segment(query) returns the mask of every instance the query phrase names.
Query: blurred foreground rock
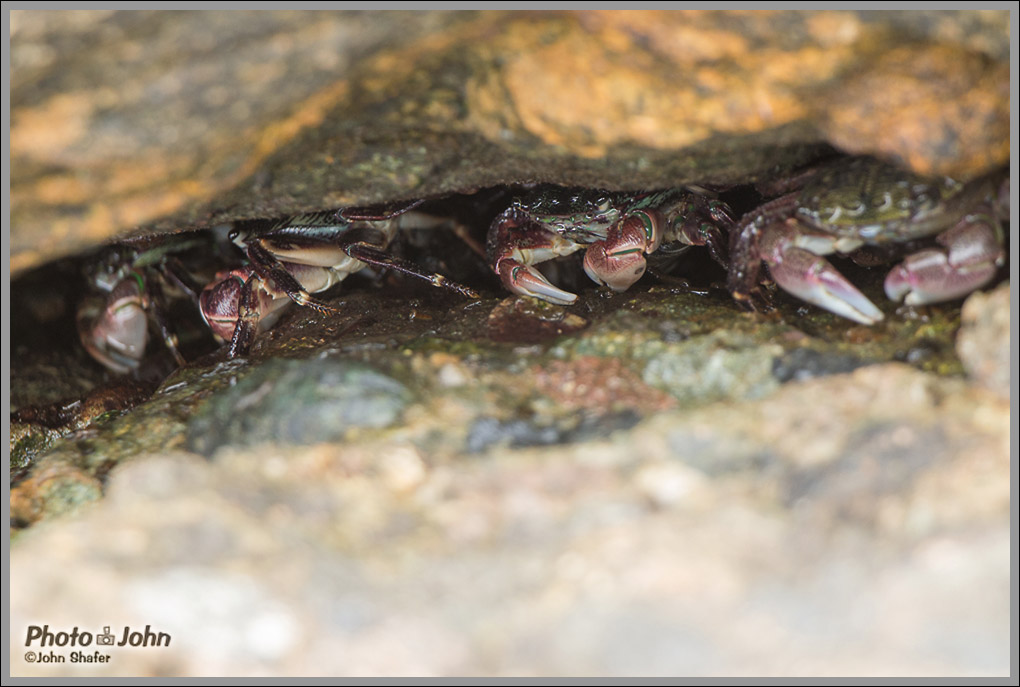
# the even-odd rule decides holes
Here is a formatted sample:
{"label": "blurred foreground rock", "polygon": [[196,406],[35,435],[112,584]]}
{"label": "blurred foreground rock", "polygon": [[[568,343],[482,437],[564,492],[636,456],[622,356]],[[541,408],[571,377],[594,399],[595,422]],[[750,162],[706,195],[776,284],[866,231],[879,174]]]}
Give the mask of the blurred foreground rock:
{"label": "blurred foreground rock", "polygon": [[1005,399],[1010,399],[1011,381],[1014,357],[1012,334],[1009,284],[1002,284],[992,292],[972,294],[967,300],[961,314],[962,321],[957,346],[961,359],[969,374],[977,383],[990,389]]}
{"label": "blurred foreground rock", "polygon": [[27,675],[572,675],[1006,675],[1010,659],[1009,406],[993,395],[896,364],[789,384],[766,400],[666,413],[603,440],[559,448],[495,449],[466,462],[395,437],[355,445],[267,446],[254,453],[221,448],[210,461],[186,452],[144,456],[111,472],[107,498],[75,521],[51,521],[21,536],[12,551],[11,633],[17,641],[29,623],[46,622],[53,628],[145,627],[171,634],[169,648],[100,648],[112,657],[104,666],[28,665],[21,642],[12,642],[12,673]]}
{"label": "blurred foreground rock", "polygon": [[[13,675],[1006,675],[1010,668],[1010,341],[1008,284],[959,304],[903,309],[883,300],[880,271],[846,267],[887,318],[875,327],[861,327],[778,294],[775,314],[746,314],[716,285],[649,279],[622,295],[585,288],[570,309],[507,296],[461,242],[443,233],[414,257],[466,266],[483,298],[474,302],[395,279],[345,281],[339,314],[326,317],[295,307],[239,361],[209,352],[149,386],[103,372],[78,345],[73,316],[81,293],[80,263],[50,263],[13,284],[12,417],[11,671]],[[1008,159],[1008,13],[968,12],[200,13],[13,13],[12,18],[12,271],[18,272],[125,232],[174,231],[354,203],[432,196],[506,183],[542,180],[614,188],[753,181],[835,147],[885,156],[922,172],[971,176]],[[170,647],[84,647],[111,655],[108,664],[30,663],[24,641],[29,624],[92,631],[152,628],[172,635]]]}

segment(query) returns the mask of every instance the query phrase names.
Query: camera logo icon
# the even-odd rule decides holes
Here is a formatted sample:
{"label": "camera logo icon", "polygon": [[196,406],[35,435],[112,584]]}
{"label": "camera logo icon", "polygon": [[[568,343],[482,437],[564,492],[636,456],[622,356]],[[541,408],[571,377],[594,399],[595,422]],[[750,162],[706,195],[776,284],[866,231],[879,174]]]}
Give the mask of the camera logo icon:
{"label": "camera logo icon", "polygon": [[110,632],[111,626],[104,626],[102,634],[97,634],[96,639],[97,645],[114,645],[115,636]]}

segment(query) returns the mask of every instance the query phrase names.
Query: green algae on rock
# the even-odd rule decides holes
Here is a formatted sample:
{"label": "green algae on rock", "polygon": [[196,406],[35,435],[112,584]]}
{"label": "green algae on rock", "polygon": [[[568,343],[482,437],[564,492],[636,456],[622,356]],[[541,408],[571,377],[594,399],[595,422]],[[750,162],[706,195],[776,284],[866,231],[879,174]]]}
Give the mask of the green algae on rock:
{"label": "green algae on rock", "polygon": [[379,429],[396,423],[412,398],[406,388],[398,382],[365,365],[328,359],[299,360],[273,359],[259,366],[236,384],[208,398],[188,422],[188,448],[210,457],[221,445],[250,446],[265,443],[308,444],[341,440],[352,428]]}

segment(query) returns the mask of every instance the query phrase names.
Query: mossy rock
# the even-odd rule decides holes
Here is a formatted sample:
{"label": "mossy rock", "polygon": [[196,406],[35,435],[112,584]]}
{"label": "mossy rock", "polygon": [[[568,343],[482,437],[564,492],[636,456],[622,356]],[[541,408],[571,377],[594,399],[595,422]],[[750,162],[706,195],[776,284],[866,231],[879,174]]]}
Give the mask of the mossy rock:
{"label": "mossy rock", "polygon": [[682,183],[750,181],[805,161],[823,145],[886,157],[923,173],[974,176],[1009,158],[1009,12],[469,12],[401,13],[18,12],[11,19],[12,272],[17,272],[129,233],[172,231],[354,204],[435,196],[506,183],[536,181],[623,189],[671,186]]}

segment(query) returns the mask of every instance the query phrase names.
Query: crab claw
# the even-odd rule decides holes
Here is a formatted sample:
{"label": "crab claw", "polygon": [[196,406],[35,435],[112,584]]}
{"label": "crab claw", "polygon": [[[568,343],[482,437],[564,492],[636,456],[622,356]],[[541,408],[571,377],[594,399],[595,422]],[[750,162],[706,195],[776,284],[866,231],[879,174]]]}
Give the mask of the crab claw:
{"label": "crab claw", "polygon": [[844,317],[866,325],[872,325],[884,318],[883,313],[865,296],[833,267],[826,259],[799,248],[790,248],[785,251],[781,263],[767,260],[773,278],[783,289],[805,301]]}
{"label": "crab claw", "polygon": [[820,252],[829,248],[823,243],[816,245],[811,239],[816,237],[800,234],[795,229],[795,221],[790,220],[785,225],[775,226],[762,233],[760,246],[762,259],[767,263],[773,278],[780,287],[798,298],[851,320],[867,325],[872,325],[884,318],[883,313],[865,296],[823,257],[795,244],[808,245]]}
{"label": "crab claw", "polygon": [[559,305],[572,305],[578,297],[574,294],[560,289],[552,284],[535,268],[512,258],[504,258],[497,263],[496,271],[505,287],[512,292],[521,295],[537,297]]}
{"label": "crab claw", "polygon": [[646,267],[646,260],[642,252],[636,250],[610,253],[604,242],[597,242],[589,247],[585,255],[583,264],[585,271],[592,280],[617,292],[624,292],[644,274]]}
{"label": "crab claw", "polygon": [[129,277],[119,282],[104,302],[102,312],[93,317],[94,310],[87,306],[80,311],[78,317],[79,334],[84,347],[94,359],[115,372],[126,373],[138,367],[144,354],[148,339],[147,303],[140,279]]}
{"label": "crab claw", "polygon": [[606,239],[593,243],[586,251],[583,263],[585,271],[591,279],[597,283],[606,285],[616,292],[625,291],[644,274],[646,267],[645,253],[653,251],[660,241],[661,232],[654,230],[659,226],[648,213],[640,213],[628,218],[609,230]]}
{"label": "crab claw", "polygon": [[1004,260],[1003,249],[991,222],[980,216],[975,221],[971,218],[939,236],[937,240],[945,248],[931,248],[910,255],[886,276],[885,290],[888,297],[896,302],[902,300],[908,305],[922,305],[960,298],[979,288],[991,280]]}
{"label": "crab claw", "polygon": [[217,338],[229,341],[233,333],[238,316],[240,292],[244,284],[245,278],[239,269],[230,273],[217,275],[217,280],[206,286],[199,296],[199,303],[201,315]]}
{"label": "crab claw", "polygon": [[487,239],[487,251],[492,268],[507,289],[516,294],[535,297],[560,305],[571,305],[578,297],[553,285],[532,265],[571,254],[580,249],[582,245],[548,230],[529,220],[512,206],[492,222]]}
{"label": "crab claw", "polygon": [[[217,279],[204,288],[199,297],[199,305],[202,316],[216,337],[229,342],[234,334],[235,328],[242,314],[241,302],[242,292],[246,281],[258,278],[249,270],[239,269],[217,275]],[[259,279],[259,286],[253,289],[254,304],[251,315],[256,319],[258,331],[265,331],[274,324],[290,301],[285,297],[275,297],[264,288]]]}

